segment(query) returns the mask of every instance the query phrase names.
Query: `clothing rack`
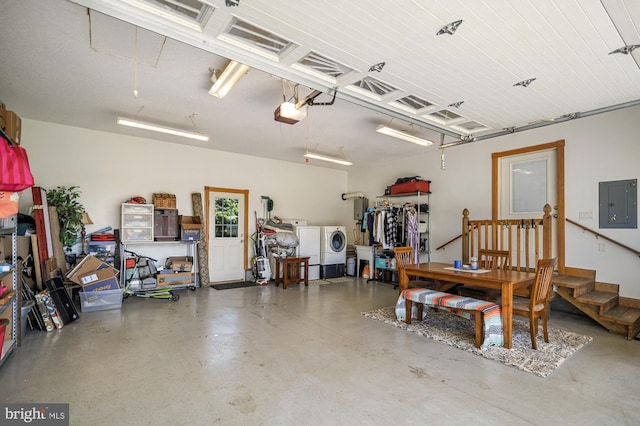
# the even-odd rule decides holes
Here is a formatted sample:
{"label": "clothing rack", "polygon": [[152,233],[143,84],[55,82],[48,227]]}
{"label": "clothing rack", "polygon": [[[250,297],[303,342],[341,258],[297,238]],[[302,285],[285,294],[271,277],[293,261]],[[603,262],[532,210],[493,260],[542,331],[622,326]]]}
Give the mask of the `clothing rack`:
{"label": "clothing rack", "polygon": [[418,230],[409,225],[418,221],[416,205],[412,203],[403,203],[400,205],[387,204],[381,205],[376,205],[367,209],[362,226],[362,232],[369,231],[369,246],[379,242],[384,249],[392,249],[394,246],[409,245],[410,240],[417,241],[417,236],[409,234]]}

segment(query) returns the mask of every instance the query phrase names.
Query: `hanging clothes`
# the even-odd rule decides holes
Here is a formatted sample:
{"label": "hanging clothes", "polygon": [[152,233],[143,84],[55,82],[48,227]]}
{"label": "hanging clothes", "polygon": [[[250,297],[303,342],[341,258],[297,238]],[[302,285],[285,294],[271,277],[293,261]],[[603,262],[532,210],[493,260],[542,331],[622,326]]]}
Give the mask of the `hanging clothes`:
{"label": "hanging clothes", "polygon": [[416,209],[412,206],[410,207],[405,207],[405,215],[407,226],[407,245],[413,247],[414,259],[414,263],[419,263],[419,244],[420,246],[418,227],[418,215]]}
{"label": "hanging clothes", "polygon": [[373,209],[369,212],[369,213],[367,217],[367,227],[369,234],[369,244],[367,245],[371,246],[374,245],[375,241],[374,232],[375,215]]}
{"label": "hanging clothes", "polygon": [[398,209],[394,207],[390,207],[387,212],[385,226],[386,224],[385,233],[385,239],[386,245],[385,249],[389,249],[393,248],[396,244],[397,240],[397,219]]}
{"label": "hanging clothes", "polygon": [[385,227],[387,212],[386,210],[380,210],[376,216],[376,233],[375,240],[383,246],[383,248],[386,248],[386,236]]}

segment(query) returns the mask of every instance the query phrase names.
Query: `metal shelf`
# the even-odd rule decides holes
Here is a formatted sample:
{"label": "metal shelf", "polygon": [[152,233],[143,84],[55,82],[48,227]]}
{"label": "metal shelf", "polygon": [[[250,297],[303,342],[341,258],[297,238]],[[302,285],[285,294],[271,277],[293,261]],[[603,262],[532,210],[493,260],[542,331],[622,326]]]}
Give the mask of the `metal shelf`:
{"label": "metal shelf", "polygon": [[[20,342],[19,328],[21,300],[21,293],[18,288],[17,257],[17,227],[0,229],[0,236],[11,238],[11,271],[0,271],[0,278],[9,289],[7,294],[1,299],[2,303],[0,306],[0,313],[4,312],[8,309],[12,309],[10,327],[5,330],[5,335],[10,337],[3,342],[2,353],[2,357],[0,360],[0,366],[3,365],[8,356],[15,350]],[[6,283],[8,276],[11,280],[11,286]]]}

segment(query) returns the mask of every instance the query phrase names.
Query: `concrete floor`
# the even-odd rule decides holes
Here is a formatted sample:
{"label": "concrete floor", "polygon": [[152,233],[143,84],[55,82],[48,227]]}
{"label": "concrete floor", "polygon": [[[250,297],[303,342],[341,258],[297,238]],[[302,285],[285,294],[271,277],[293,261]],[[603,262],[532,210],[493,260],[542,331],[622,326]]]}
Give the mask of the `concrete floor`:
{"label": "concrete floor", "polygon": [[398,292],[391,285],[356,281],[307,287],[292,284],[286,291],[273,285],[220,291],[209,288],[180,291],[180,301],[126,299],[121,310],[84,313],[80,319],[55,332],[28,331],[21,348],[14,352],[0,370],[0,400],[7,402],[62,402],[70,404],[70,425],[324,425],[525,424],[640,425],[640,343],[610,334],[586,317],[553,311],[551,325],[594,336],[594,340],[571,357],[555,373],[544,379],[361,316],[361,312],[394,304]]}

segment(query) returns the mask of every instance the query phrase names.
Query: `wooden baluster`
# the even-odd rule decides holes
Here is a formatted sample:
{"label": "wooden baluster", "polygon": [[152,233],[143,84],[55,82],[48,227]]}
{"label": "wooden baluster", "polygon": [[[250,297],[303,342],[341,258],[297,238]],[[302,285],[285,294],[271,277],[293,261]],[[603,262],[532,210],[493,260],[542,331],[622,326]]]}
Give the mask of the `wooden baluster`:
{"label": "wooden baluster", "polygon": [[462,260],[464,264],[468,264],[469,260],[470,255],[469,257],[470,238],[469,234],[471,231],[469,220],[469,210],[465,208],[463,211],[462,228]]}

